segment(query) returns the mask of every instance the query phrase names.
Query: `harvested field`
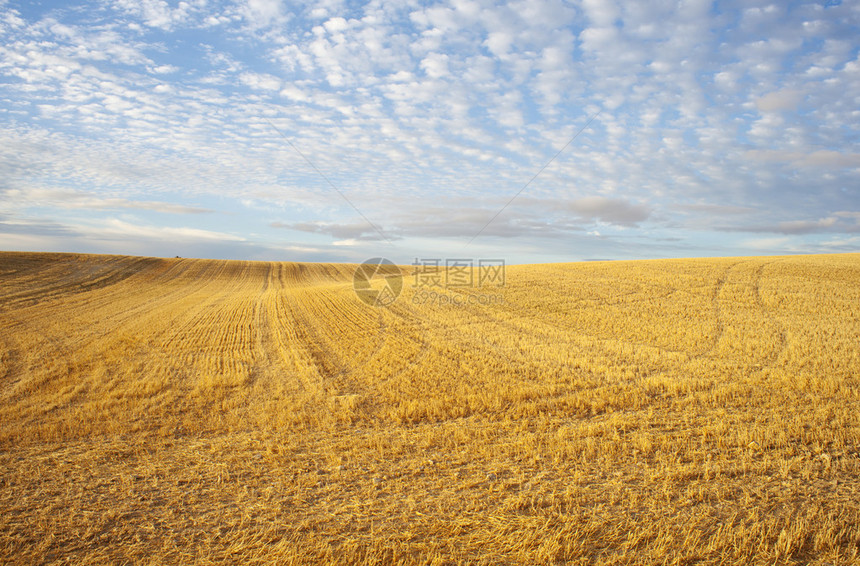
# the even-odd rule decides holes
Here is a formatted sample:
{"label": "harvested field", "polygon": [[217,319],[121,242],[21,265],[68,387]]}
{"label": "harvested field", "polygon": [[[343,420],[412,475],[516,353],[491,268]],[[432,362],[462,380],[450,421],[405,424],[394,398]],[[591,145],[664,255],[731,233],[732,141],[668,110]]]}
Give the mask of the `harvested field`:
{"label": "harvested field", "polygon": [[367,305],[352,290],[355,265],[277,263],[3,252],[0,260],[0,562],[26,564],[325,563],[516,564],[860,564],[860,255],[671,260],[508,266],[505,284],[427,294],[404,267],[403,294],[385,309]]}

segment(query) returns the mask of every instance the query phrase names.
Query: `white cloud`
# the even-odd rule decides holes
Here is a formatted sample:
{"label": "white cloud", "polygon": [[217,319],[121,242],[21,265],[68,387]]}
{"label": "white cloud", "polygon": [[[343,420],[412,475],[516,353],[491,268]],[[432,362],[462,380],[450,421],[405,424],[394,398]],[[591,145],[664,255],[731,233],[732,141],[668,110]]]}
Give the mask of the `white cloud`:
{"label": "white cloud", "polygon": [[487,38],[484,42],[489,51],[498,57],[503,57],[508,54],[509,51],[514,40],[514,36],[510,33],[505,31],[495,31],[488,33]]}
{"label": "white cloud", "polygon": [[615,199],[599,196],[590,196],[571,201],[567,206],[570,211],[582,217],[623,226],[633,226],[648,219],[652,213],[646,205],[635,203],[622,199]]}
{"label": "white cloud", "polygon": [[448,55],[437,53],[431,53],[421,61],[420,66],[427,74],[430,78],[439,78],[447,76],[449,74],[448,65]]}
{"label": "white cloud", "polygon": [[782,90],[769,93],[759,98],[755,101],[756,107],[763,112],[769,112],[786,110],[791,111],[796,109],[798,105],[802,100],[802,93],[795,90]]}
{"label": "white cloud", "polygon": [[0,192],[0,210],[19,209],[37,207],[54,207],[64,209],[84,209],[95,210],[128,209],[146,210],[174,214],[190,214],[211,213],[210,209],[195,207],[160,201],[142,200],[133,200],[117,197],[107,197],[94,193],[56,188],[29,187],[25,189],[16,188]]}
{"label": "white cloud", "polygon": [[777,231],[788,234],[800,234],[816,232],[833,227],[837,224],[838,220],[834,217],[827,217],[815,221],[805,220],[789,221],[778,223]]}
{"label": "white cloud", "polygon": [[740,244],[746,248],[761,252],[785,249],[791,239],[786,237],[772,237],[768,238],[758,238],[746,240]]}
{"label": "white cloud", "polygon": [[250,25],[256,28],[269,26],[282,20],[284,16],[283,4],[281,0],[245,0],[240,5],[240,11]]}
{"label": "white cloud", "polygon": [[98,239],[146,239],[177,243],[210,242],[243,242],[247,240],[243,237],[223,232],[212,231],[186,227],[172,227],[145,225],[137,223],[133,223],[119,219],[109,219],[97,225],[83,226],[78,226],[79,230],[90,237]]}
{"label": "white cloud", "polygon": [[201,8],[206,3],[200,0],[194,1],[180,1],[176,8],[171,8],[167,1],[161,0],[113,0],[115,7],[131,15],[139,17],[145,25],[164,30],[169,30],[176,25],[186,22],[193,12]]}
{"label": "white cloud", "polygon": [[860,212],[854,211],[839,211],[834,213],[834,216],[842,218],[853,218],[857,224],[860,224]]}
{"label": "white cloud", "polygon": [[335,17],[328,20],[323,24],[325,28],[328,32],[332,34],[342,32],[348,29],[349,27],[347,20],[341,17]]}
{"label": "white cloud", "polygon": [[174,65],[166,64],[164,65],[160,65],[150,68],[151,72],[158,74],[170,74],[179,71],[179,67]]}
{"label": "white cloud", "polygon": [[818,150],[808,153],[780,150],[748,150],[745,155],[750,159],[762,162],[781,162],[803,167],[852,168],[860,167],[860,153],[845,153],[834,150]]}
{"label": "white cloud", "polygon": [[286,85],[280,92],[281,96],[282,96],[297,102],[308,102],[311,100],[307,93],[306,93],[295,85]]}
{"label": "white cloud", "polygon": [[4,233],[2,223],[0,223],[0,247],[5,251],[49,251],[55,249],[56,239],[50,236],[46,236],[34,234]]}
{"label": "white cloud", "polygon": [[583,0],[582,6],[589,20],[597,26],[603,27],[612,26],[619,17],[620,12],[616,3],[612,0]]}
{"label": "white cloud", "polygon": [[239,75],[239,81],[255,90],[274,91],[281,89],[281,80],[274,76],[266,74],[248,72],[244,72]]}
{"label": "white cloud", "polygon": [[838,237],[819,243],[820,246],[824,252],[856,252],[860,251],[860,236],[855,236],[851,237]]}

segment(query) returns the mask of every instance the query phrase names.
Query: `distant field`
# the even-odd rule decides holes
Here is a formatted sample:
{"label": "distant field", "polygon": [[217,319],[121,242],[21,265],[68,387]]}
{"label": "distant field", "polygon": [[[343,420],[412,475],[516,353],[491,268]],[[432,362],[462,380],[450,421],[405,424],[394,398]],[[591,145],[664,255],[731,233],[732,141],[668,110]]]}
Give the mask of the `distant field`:
{"label": "distant field", "polygon": [[531,564],[860,564],[860,254],[508,266],[505,286],[446,291],[447,301],[427,300],[404,267],[403,294],[388,308],[368,306],[353,291],[354,266],[46,254],[0,253],[0,562],[17,564],[330,563]]}

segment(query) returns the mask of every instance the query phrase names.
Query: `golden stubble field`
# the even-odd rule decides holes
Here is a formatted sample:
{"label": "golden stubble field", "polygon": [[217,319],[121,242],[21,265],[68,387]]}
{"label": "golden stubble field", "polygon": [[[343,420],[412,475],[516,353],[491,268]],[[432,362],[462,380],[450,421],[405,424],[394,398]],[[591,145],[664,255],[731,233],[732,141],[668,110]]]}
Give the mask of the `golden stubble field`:
{"label": "golden stubble field", "polygon": [[354,266],[0,252],[0,562],[22,564],[330,563],[513,564],[860,564],[860,254],[509,266],[505,287],[467,291],[500,294],[504,301],[417,302],[407,268],[402,296],[389,308],[374,308],[359,301],[352,288]]}

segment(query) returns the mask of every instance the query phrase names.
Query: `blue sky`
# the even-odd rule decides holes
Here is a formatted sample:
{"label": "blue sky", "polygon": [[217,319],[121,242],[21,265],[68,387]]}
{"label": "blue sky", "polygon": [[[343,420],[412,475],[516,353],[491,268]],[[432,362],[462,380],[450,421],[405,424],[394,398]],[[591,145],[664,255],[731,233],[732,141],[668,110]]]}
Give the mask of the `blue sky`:
{"label": "blue sky", "polygon": [[380,255],[405,264],[417,258],[503,258],[511,263],[615,259],[860,251],[860,2],[549,1],[345,2],[292,3],[286,0],[106,0],[80,3],[0,1],[0,249],[273,260],[358,261]]}

